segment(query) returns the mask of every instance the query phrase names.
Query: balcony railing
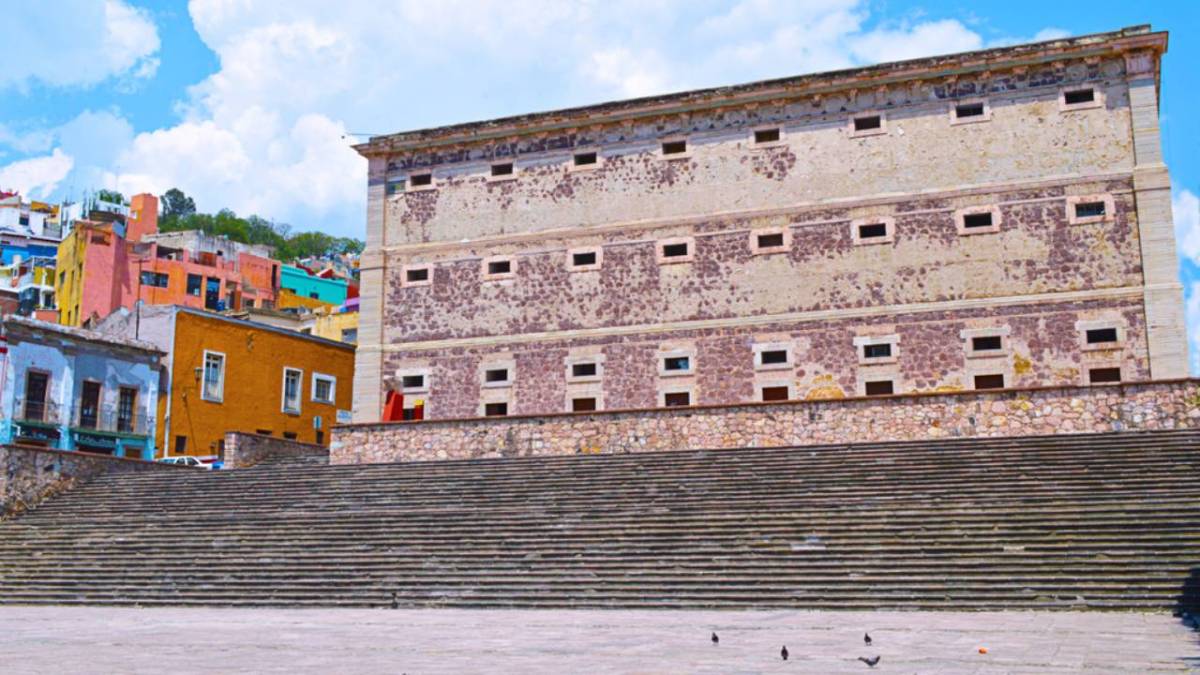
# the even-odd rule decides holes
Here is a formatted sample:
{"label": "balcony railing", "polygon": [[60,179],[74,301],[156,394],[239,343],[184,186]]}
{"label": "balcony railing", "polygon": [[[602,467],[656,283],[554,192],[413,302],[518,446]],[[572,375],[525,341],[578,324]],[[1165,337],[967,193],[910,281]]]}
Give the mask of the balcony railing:
{"label": "balcony railing", "polygon": [[105,406],[90,406],[78,405],[75,412],[72,426],[76,428],[95,431],[139,435],[146,435],[148,426],[146,416],[140,411],[122,411],[115,407]]}
{"label": "balcony railing", "polygon": [[61,425],[62,415],[61,407],[57,403],[43,400],[32,400],[19,398],[15,401],[14,412],[14,417],[17,422],[38,423],[50,425]]}

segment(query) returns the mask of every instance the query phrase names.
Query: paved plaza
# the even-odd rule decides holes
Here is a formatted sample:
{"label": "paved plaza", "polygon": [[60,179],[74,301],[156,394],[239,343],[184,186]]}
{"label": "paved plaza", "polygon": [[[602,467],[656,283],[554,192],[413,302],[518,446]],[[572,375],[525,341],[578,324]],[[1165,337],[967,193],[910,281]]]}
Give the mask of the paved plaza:
{"label": "paved plaza", "polygon": [[[410,673],[722,673],[1089,673],[1200,672],[1200,636],[1169,616],[1121,613],[942,613],[757,611],[359,610],[151,609],[47,607],[0,607],[0,673]],[[873,670],[857,660],[859,655],[883,657]],[[785,643],[791,655],[785,663],[778,654]],[[863,646],[863,631],[869,631],[875,644]],[[710,644],[711,631],[719,633],[720,645]]]}

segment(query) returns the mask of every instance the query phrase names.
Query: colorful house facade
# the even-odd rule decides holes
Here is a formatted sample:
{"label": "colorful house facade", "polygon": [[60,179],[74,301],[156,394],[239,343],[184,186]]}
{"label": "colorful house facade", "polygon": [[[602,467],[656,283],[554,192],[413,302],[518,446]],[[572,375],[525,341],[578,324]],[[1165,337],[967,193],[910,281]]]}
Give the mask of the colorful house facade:
{"label": "colorful house facade", "polygon": [[328,446],[330,426],[351,416],[354,346],[271,326],[180,306],[138,306],[133,310],[121,309],[98,324],[98,330],[115,335],[130,335],[153,344],[165,353],[166,379],[158,410],[158,440],[165,456],[188,455],[215,458],[223,453],[224,435],[229,431],[255,433]]}
{"label": "colorful house facade", "polygon": [[346,280],[332,276],[320,276],[297,266],[285,265],[282,271],[280,287],[289,291],[299,297],[318,301],[327,305],[341,306],[347,299],[348,285]]}
{"label": "colorful house facade", "polygon": [[152,345],[132,339],[10,315],[0,322],[4,339],[0,356],[0,444],[20,443],[151,460],[155,453],[156,420],[162,352]]}
{"label": "colorful house facade", "polygon": [[157,199],[151,195],[136,195],[125,224],[80,220],[58,248],[58,272],[56,291],[63,324],[75,326],[96,322],[120,308],[132,308],[139,301],[153,305],[175,305],[219,311],[247,306],[271,306],[275,303],[282,264],[227,240],[222,244],[183,249],[178,242],[216,240],[193,232],[157,233]]}

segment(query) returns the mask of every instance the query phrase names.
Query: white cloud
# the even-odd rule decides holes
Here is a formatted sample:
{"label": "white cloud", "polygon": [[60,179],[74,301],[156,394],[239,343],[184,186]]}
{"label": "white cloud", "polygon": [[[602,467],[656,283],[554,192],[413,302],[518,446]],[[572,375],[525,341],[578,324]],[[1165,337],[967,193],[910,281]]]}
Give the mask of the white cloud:
{"label": "white cloud", "polygon": [[144,79],[153,76],[159,63],[155,56],[160,46],[157,28],[146,11],[131,6],[122,0],[57,0],[53,3],[20,2],[5,4],[5,52],[9,55],[0,71],[0,89],[13,86],[25,87],[35,80],[56,87],[93,85],[115,76]]}
{"label": "white cloud", "polygon": [[1200,198],[1190,190],[1182,189],[1175,192],[1172,196],[1172,208],[1174,216],[1174,228],[1179,254],[1183,257],[1190,260],[1195,264],[1200,265]]}
{"label": "white cloud", "polygon": [[50,155],[25,159],[14,162],[0,168],[0,190],[16,190],[28,198],[45,198],[56,189],[58,185],[70,172],[74,164],[73,158],[56,148]]}
{"label": "white cloud", "polygon": [[903,60],[938,54],[978,50],[984,45],[980,35],[972,31],[956,20],[943,20],[894,29],[878,29],[854,38],[850,41],[852,52],[859,60],[872,63]]}
{"label": "white cloud", "polygon": [[291,0],[285,5],[268,0],[191,0],[188,7],[198,34],[219,59],[219,70],[189,89],[178,125],[137,135],[117,157],[103,180],[125,192],[160,191],[176,186],[195,197],[201,210],[228,208],[289,222],[299,229],[321,228],[341,234],[363,235],[366,163],[349,148],[347,132],[377,134],[552,108],[857,65],[863,63],[980,48],[984,38],[957,20],[915,20],[869,28],[866,0],[743,0],[731,6],[719,0],[609,0],[602,2],[411,0],[383,3],[372,0]]}

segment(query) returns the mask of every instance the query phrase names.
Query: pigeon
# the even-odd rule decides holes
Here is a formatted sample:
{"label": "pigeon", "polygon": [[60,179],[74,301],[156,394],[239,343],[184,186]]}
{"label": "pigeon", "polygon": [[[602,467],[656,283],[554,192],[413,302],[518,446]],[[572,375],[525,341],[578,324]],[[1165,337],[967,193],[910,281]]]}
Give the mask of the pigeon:
{"label": "pigeon", "polygon": [[869,634],[870,633],[865,633],[864,636],[864,641],[865,645],[870,646],[872,643],[872,639]]}
{"label": "pigeon", "polygon": [[393,592],[391,599],[391,609],[399,609],[399,604],[396,592]]}
{"label": "pigeon", "polygon": [[780,653],[781,657],[784,661],[788,660],[789,653],[787,648],[785,644],[782,648]]}
{"label": "pigeon", "polygon": [[711,637],[711,642],[715,645],[719,644],[719,639],[718,635],[714,632],[713,631]]}
{"label": "pigeon", "polygon": [[859,660],[867,665],[872,668],[880,662],[882,656],[878,655],[869,659],[865,657],[859,657]]}

